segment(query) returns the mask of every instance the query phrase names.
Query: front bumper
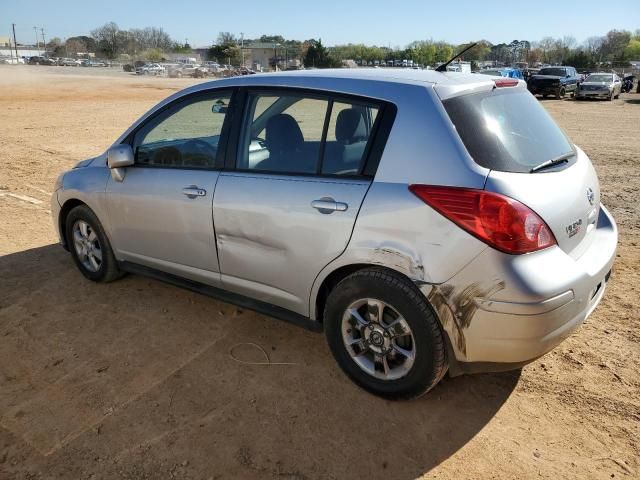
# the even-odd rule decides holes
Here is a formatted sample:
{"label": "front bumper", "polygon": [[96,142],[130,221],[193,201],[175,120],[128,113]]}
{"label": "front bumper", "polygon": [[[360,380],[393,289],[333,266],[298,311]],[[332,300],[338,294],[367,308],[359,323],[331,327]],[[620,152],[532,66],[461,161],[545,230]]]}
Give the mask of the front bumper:
{"label": "front bumper", "polygon": [[51,196],[50,202],[51,212],[51,216],[53,223],[54,229],[58,237],[60,243],[64,246],[64,237],[60,229],[60,225],[59,216],[60,218],[61,205],[59,204],[58,195],[59,189],[55,189]]}
{"label": "front bumper", "polygon": [[576,91],[575,96],[577,98],[600,98],[607,99],[611,95],[611,91],[607,89],[608,90],[584,90],[580,89]]}
{"label": "front bumper", "polygon": [[593,311],[602,299],[615,257],[617,241],[617,228],[609,212],[602,205],[597,225],[589,240],[591,244],[580,257],[575,259],[556,247],[524,255],[508,255],[489,248],[485,250],[453,278],[443,285],[421,287],[437,313],[450,342],[453,363],[452,372],[508,370],[527,363],[547,353],[571,334]]}
{"label": "front bumper", "polygon": [[534,95],[538,94],[539,95],[554,95],[560,90],[561,86],[559,83],[554,85],[529,85],[528,90]]}

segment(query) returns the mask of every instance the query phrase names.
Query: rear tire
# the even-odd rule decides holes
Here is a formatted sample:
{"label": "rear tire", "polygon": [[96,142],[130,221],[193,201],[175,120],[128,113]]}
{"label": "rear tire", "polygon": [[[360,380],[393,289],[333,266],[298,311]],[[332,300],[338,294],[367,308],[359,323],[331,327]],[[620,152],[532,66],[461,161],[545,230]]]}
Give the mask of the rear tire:
{"label": "rear tire", "polygon": [[79,205],[71,210],[65,220],[65,232],[67,243],[73,259],[81,273],[88,279],[96,282],[105,283],[115,280],[123,276],[123,272],[119,270],[118,265],[107,237],[101,224],[94,212],[87,205]]}
{"label": "rear tire", "polygon": [[430,305],[411,281],[389,270],[381,268],[366,268],[352,274],[341,281],[329,294],[324,311],[324,327],[328,344],[337,363],[352,381],[369,392],[391,399],[406,399],[418,397],[429,391],[442,379],[448,368],[444,337],[439,323]]}

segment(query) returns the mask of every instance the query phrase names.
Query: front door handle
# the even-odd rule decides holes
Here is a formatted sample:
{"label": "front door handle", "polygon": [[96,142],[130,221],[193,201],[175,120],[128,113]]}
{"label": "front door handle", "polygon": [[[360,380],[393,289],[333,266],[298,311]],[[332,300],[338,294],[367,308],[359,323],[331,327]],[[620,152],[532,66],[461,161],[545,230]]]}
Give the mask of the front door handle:
{"label": "front door handle", "polygon": [[206,196],[207,191],[194,185],[191,185],[191,186],[183,188],[182,191],[183,194],[190,198],[202,197]]}
{"label": "front door handle", "polygon": [[311,206],[319,211],[320,213],[327,214],[333,213],[334,211],[338,211],[343,212],[348,210],[348,204],[343,202],[336,202],[333,198],[329,197],[323,197],[323,198],[311,201]]}

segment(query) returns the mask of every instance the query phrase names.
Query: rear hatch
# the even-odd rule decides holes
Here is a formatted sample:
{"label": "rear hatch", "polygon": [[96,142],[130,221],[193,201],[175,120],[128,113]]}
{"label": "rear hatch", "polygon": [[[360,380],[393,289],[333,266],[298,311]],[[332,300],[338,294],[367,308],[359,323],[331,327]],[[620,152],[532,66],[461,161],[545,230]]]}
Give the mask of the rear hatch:
{"label": "rear hatch", "polygon": [[547,224],[553,233],[560,248],[574,258],[578,258],[588,247],[598,218],[600,197],[598,179],[589,158],[578,148],[571,143],[565,134],[541,105],[521,84],[515,87],[495,88],[454,96],[443,101],[446,110],[471,157],[478,164],[491,170],[487,178],[485,189],[511,197],[521,202],[537,213]]}

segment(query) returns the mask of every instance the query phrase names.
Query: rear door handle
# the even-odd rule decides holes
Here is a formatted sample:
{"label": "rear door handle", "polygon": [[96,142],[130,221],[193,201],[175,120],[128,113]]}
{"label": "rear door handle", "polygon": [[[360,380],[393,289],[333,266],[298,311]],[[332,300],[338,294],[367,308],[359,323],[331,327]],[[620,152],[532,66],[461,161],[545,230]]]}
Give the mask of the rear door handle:
{"label": "rear door handle", "polygon": [[207,191],[194,185],[191,185],[191,186],[183,188],[182,191],[183,194],[190,198],[202,197],[206,196]]}
{"label": "rear door handle", "polygon": [[338,211],[343,212],[348,210],[348,204],[343,202],[336,202],[333,198],[329,197],[323,197],[323,198],[311,201],[311,206],[319,211],[320,213],[327,214],[333,213],[334,211]]}

